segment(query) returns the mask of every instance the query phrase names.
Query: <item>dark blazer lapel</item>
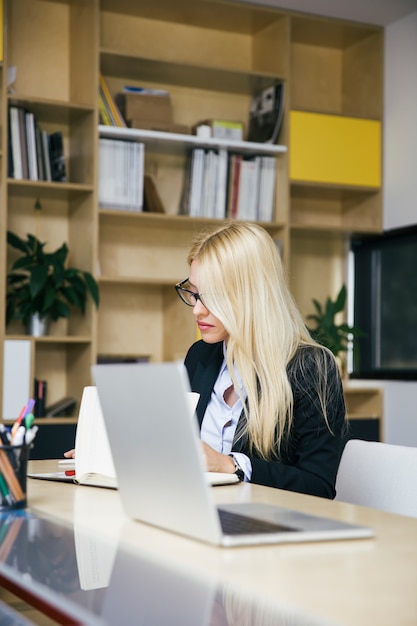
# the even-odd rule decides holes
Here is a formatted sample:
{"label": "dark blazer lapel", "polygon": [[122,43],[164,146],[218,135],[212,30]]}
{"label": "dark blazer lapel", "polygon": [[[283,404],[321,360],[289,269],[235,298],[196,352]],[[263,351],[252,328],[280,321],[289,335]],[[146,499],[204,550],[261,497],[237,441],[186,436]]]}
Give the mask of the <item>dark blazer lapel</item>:
{"label": "dark blazer lapel", "polygon": [[192,390],[200,394],[200,398],[196,410],[200,426],[215,383],[223,360],[223,344],[221,343],[212,345],[201,343],[195,346],[196,350],[192,357],[195,362],[190,381]]}

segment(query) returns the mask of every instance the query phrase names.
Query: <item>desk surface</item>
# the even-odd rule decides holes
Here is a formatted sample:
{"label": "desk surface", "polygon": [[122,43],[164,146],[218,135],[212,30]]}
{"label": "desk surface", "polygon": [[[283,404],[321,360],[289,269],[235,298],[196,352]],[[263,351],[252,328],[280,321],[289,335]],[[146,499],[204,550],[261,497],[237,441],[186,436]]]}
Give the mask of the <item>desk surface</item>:
{"label": "desk surface", "polygon": [[[124,516],[117,491],[28,479],[28,510],[21,516],[0,516],[0,522],[7,531],[0,547],[0,577],[13,589],[73,618],[83,624],[131,624],[134,615],[136,624],[158,626],[173,624],[211,626],[258,626],[282,624],[296,626],[340,625],[353,626],[385,625],[410,626],[417,624],[417,519],[393,515],[351,505],[248,484],[212,488],[215,502],[259,501],[374,527],[376,538],[368,539],[225,549],[212,547],[129,520]],[[57,468],[57,461],[32,461],[30,471],[52,471]]]}

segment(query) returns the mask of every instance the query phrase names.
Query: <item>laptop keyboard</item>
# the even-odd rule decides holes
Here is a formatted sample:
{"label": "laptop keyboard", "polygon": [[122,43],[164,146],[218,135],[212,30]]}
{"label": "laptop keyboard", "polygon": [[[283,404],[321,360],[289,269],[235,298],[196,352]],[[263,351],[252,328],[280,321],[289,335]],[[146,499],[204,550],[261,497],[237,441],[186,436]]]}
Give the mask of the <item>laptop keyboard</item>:
{"label": "laptop keyboard", "polygon": [[267,533],[295,531],[297,529],[262,520],[226,511],[222,509],[218,509],[222,529],[224,534],[229,535],[259,534],[262,533],[267,534]]}

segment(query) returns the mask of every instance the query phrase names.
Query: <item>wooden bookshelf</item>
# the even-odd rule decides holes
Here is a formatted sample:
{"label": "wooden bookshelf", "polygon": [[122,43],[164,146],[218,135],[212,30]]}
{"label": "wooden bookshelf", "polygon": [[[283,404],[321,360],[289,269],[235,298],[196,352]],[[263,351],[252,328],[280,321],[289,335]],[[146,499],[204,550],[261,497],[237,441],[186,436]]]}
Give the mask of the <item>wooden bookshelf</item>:
{"label": "wooden bookshelf", "polygon": [[[91,384],[90,367],[101,353],[110,357],[146,355],[151,361],[181,359],[196,336],[192,315],[177,299],[173,285],[188,274],[186,256],[194,234],[219,222],[211,219],[194,219],[178,214],[187,156],[192,147],[224,147],[246,154],[274,154],[277,179],[273,222],[263,224],[281,248],[295,298],[304,316],[312,312],[311,299],[334,295],[345,280],[347,247],[351,233],[375,233],[381,230],[382,206],[380,184],[330,183],[324,174],[320,180],[291,179],[290,158],[297,158],[297,146],[290,133],[290,111],[382,123],[383,29],[364,24],[350,23],[225,1],[176,0],[4,0],[4,65],[0,67],[0,164],[0,235],[4,241],[7,228],[23,235],[32,231],[54,248],[66,240],[70,250],[70,263],[93,272],[99,282],[101,301],[98,312],[90,305],[85,316],[76,315],[55,325],[49,337],[32,341],[32,377],[48,378],[48,404],[70,394],[80,400],[83,386]],[[285,84],[285,110],[277,145],[204,141],[192,135],[98,126],[98,82],[100,71],[114,96],[127,84],[170,91],[174,122],[189,127],[204,119],[221,118],[244,122],[246,133],[251,94],[276,79]],[[98,206],[97,184],[99,163],[98,140],[100,136],[128,138],[145,143],[145,173],[152,176],[166,213],[162,214],[109,210]],[[68,183],[17,180],[7,177],[8,130],[7,109],[14,102],[33,112],[45,130],[63,132]],[[3,305],[0,314],[0,384],[3,379],[3,340],[22,338],[22,328],[14,322],[5,330]],[[17,74],[12,93],[8,93],[5,67],[16,66]],[[3,245],[0,255],[0,273],[5,278],[11,257]],[[368,411],[365,395],[350,410],[357,416]],[[41,201],[41,215],[34,213],[35,201]],[[382,416],[382,405],[374,410]],[[327,149],[320,144],[316,152]]]}

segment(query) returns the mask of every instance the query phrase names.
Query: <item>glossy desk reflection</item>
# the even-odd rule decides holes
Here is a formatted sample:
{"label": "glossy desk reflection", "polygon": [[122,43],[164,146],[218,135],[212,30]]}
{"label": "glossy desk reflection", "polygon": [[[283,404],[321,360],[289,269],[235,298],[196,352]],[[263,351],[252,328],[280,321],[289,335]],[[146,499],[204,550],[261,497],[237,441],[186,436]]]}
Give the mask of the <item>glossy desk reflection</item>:
{"label": "glossy desk reflection", "polygon": [[297,611],[281,609],[250,600],[250,594],[239,592],[231,585],[221,584],[216,579],[186,567],[167,565],[149,554],[130,552],[121,546],[113,545],[92,531],[73,529],[29,510],[0,516],[0,533],[3,540],[0,551],[0,572],[25,579],[25,583],[49,603],[63,610],[71,619],[71,623],[117,625],[162,626],[170,624],[185,626],[227,626],[310,625],[314,626],[314,621]]}

